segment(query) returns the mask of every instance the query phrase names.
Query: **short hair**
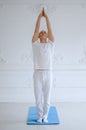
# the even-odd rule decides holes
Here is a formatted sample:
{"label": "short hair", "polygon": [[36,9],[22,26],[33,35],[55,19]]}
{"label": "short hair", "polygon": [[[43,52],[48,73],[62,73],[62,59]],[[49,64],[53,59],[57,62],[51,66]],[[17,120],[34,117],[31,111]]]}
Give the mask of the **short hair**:
{"label": "short hair", "polygon": [[39,33],[39,34],[43,31],[46,33],[48,33],[44,30],[41,30]]}

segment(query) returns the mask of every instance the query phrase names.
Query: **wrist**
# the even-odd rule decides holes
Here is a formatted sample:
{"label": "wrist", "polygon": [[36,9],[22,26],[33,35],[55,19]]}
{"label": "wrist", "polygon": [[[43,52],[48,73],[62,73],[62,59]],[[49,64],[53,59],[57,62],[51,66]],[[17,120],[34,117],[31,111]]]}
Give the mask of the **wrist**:
{"label": "wrist", "polygon": [[46,14],[45,18],[48,19],[48,16]]}

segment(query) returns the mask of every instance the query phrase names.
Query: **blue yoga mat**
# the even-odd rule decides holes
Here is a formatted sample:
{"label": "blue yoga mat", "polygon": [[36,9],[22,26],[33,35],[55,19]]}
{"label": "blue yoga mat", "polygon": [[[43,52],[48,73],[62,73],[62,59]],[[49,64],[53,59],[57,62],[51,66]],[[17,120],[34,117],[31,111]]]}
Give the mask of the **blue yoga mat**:
{"label": "blue yoga mat", "polygon": [[57,107],[51,106],[50,108],[48,116],[48,123],[43,123],[45,122],[41,123],[38,123],[37,120],[37,108],[34,106],[33,106],[29,108],[27,120],[27,125],[40,125],[38,124],[42,125],[46,125],[59,124],[60,123],[58,115],[56,108]]}

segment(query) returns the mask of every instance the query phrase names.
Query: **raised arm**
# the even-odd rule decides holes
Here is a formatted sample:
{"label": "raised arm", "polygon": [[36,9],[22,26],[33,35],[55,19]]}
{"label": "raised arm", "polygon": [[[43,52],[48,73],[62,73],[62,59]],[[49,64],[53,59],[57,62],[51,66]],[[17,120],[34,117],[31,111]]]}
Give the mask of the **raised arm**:
{"label": "raised arm", "polygon": [[54,37],[52,31],[50,22],[48,17],[43,8],[43,15],[46,19],[46,21],[48,32],[48,39],[52,41],[53,43],[54,41]]}
{"label": "raised arm", "polygon": [[35,28],[34,34],[32,38],[32,43],[36,41],[37,39],[38,41],[39,33],[40,21],[42,16],[43,10],[39,15],[37,19],[36,25]]}

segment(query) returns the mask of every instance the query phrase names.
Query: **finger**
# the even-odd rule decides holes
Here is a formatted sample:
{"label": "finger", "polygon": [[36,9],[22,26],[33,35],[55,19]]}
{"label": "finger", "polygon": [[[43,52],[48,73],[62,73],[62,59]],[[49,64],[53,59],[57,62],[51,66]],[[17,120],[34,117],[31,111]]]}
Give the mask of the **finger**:
{"label": "finger", "polygon": [[44,15],[46,15],[45,9],[44,11]]}
{"label": "finger", "polygon": [[43,17],[44,15],[44,7],[43,9]]}

